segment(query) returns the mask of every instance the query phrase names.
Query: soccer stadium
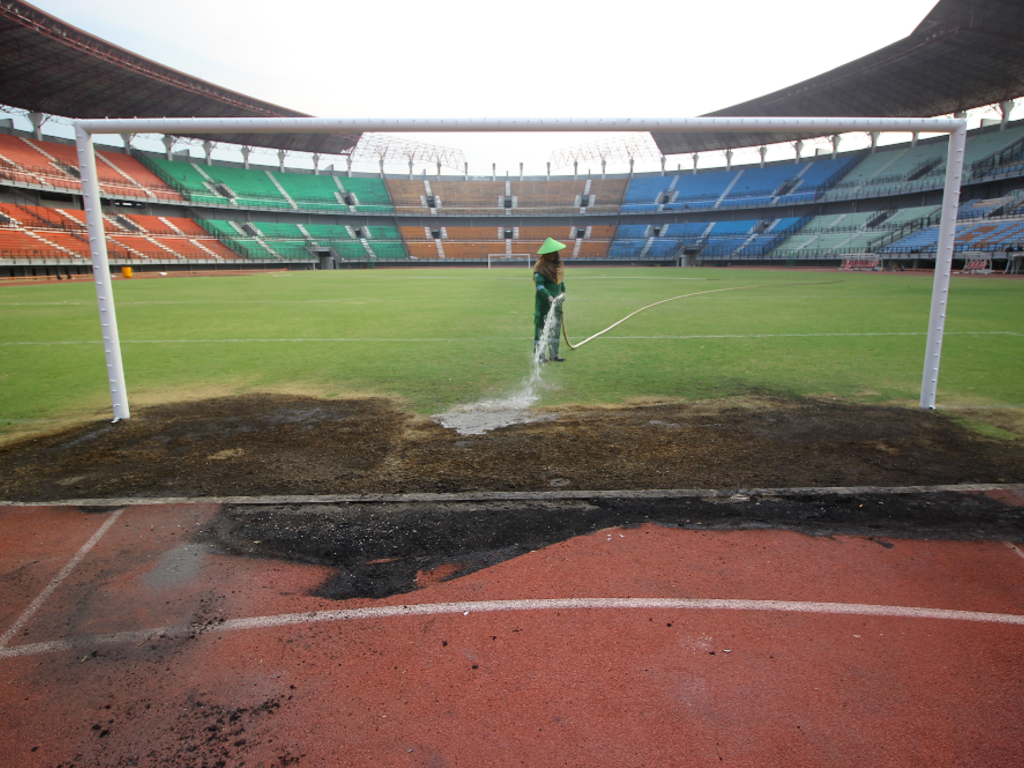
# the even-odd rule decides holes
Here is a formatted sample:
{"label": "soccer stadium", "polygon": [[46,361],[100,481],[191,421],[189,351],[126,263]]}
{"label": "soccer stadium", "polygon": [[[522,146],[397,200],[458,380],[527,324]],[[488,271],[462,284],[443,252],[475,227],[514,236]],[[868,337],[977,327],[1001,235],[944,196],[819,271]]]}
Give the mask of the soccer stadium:
{"label": "soccer stadium", "polygon": [[[1024,279],[1024,122],[1012,113],[1024,90],[1024,5],[1006,0],[939,0],[907,37],[814,77],[705,115],[460,119],[315,116],[227,89],[119,46],[24,1],[0,0],[0,670],[5,676],[0,766],[62,766],[1019,766],[1024,738]],[[591,138],[548,155],[543,174],[472,168],[461,150],[421,140],[420,133],[573,130]]]}

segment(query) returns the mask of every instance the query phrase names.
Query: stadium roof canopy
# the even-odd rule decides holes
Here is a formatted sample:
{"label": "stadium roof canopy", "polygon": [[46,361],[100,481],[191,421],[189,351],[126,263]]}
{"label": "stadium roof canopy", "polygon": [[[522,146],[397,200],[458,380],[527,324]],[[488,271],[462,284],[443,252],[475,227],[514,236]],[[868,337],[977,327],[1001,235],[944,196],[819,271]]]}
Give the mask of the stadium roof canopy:
{"label": "stadium roof canopy", "polygon": [[[864,57],[777,92],[715,112],[708,116],[831,117],[936,117],[1024,96],[1024,4],[1017,0],[940,0],[910,36]],[[807,134],[689,134],[653,132],[653,138],[664,155],[763,145],[814,137]]]}
{"label": "stadium roof canopy", "polygon": [[[67,24],[29,4],[15,0],[0,0],[0,103],[30,111],[76,118],[189,117],[306,117],[310,116],[245,96],[148,60]],[[326,154],[343,154],[355,147],[360,135],[274,134],[224,134],[216,136],[192,136],[229,143]]]}

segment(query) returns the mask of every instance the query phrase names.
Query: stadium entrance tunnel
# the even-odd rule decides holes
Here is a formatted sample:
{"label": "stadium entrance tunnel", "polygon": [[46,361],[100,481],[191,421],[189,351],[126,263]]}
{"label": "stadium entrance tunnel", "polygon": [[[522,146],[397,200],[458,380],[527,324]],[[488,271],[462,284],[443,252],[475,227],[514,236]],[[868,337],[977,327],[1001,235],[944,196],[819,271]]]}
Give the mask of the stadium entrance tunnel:
{"label": "stadium entrance tunnel", "polygon": [[823,536],[859,535],[891,548],[890,538],[1024,540],[1024,518],[1020,506],[979,493],[797,493],[653,497],[605,494],[586,499],[402,502],[315,504],[226,505],[198,536],[197,542],[222,553],[330,566],[336,570],[310,594],[331,599],[383,598],[454,579],[572,538],[648,524],[702,530],[782,529]]}

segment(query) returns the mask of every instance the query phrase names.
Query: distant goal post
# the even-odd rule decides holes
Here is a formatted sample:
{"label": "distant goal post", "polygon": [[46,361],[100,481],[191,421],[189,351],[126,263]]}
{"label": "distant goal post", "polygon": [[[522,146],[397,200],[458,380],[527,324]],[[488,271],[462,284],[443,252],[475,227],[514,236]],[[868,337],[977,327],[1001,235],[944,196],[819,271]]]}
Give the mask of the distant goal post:
{"label": "distant goal post", "polygon": [[516,266],[515,262],[523,262],[528,264],[537,257],[533,254],[529,253],[496,253],[487,255],[487,269],[492,268],[492,262],[511,262],[502,266]]}
{"label": "distant goal post", "polygon": [[956,219],[964,161],[967,122],[961,118],[781,117],[698,117],[692,118],[460,118],[407,119],[403,118],[166,118],[82,119],[74,122],[81,183],[108,376],[115,422],[130,416],[107,253],[93,136],[97,134],[123,134],[146,133],[178,135],[249,133],[340,133],[533,132],[623,132],[740,133],[763,136],[765,144],[787,141],[792,136],[814,137],[859,132],[944,133],[950,135],[920,402],[921,407],[934,409],[954,247]]}

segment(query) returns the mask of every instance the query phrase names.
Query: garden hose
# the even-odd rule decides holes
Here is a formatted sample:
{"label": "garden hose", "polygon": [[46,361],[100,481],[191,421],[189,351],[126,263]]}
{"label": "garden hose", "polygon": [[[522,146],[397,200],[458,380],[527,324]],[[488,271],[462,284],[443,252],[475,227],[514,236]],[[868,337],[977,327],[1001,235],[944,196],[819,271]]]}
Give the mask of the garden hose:
{"label": "garden hose", "polygon": [[599,337],[643,311],[662,304],[681,299],[721,292],[773,287],[810,286],[838,284],[845,282],[843,279],[823,282],[807,283],[776,283],[724,288],[681,295],[658,301],[638,309],[604,329],[594,334],[575,345],[570,342],[567,335],[563,308],[562,326],[563,338],[570,349],[575,350],[587,343]]}

